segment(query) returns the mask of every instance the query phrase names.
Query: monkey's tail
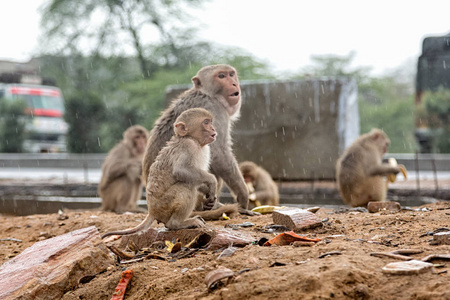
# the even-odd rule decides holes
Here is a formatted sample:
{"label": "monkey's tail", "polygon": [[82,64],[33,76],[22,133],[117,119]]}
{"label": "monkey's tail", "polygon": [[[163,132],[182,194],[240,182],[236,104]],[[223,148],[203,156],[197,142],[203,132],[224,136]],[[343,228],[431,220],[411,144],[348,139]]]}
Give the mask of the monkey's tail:
{"label": "monkey's tail", "polygon": [[136,233],[146,232],[150,227],[154,221],[155,219],[148,214],[147,214],[146,218],[138,225],[136,227],[124,230],[118,231],[114,231],[106,233],[101,236],[102,239],[108,236],[115,235],[128,235]]}
{"label": "monkey's tail", "polygon": [[195,211],[191,214],[192,218],[194,216],[199,216],[203,218],[203,219],[207,221],[214,220],[218,220],[222,217],[223,213],[228,214],[226,215],[238,214],[238,205],[236,204],[226,204],[224,205],[219,207],[219,208],[208,211]]}

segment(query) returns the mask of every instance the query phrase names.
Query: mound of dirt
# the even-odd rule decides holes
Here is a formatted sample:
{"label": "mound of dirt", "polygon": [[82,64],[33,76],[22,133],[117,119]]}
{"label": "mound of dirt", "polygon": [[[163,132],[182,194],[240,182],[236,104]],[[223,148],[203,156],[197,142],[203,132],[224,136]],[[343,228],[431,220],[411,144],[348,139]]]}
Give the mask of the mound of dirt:
{"label": "mound of dirt", "polygon": [[[450,202],[444,201],[394,212],[384,211],[377,213],[370,213],[361,209],[346,209],[334,210],[321,208],[316,214],[322,221],[322,226],[297,233],[310,238],[321,238],[319,243],[297,243],[285,246],[261,246],[255,243],[262,238],[271,239],[282,232],[270,230],[273,220],[271,214],[252,217],[241,216],[230,220],[208,222],[208,226],[214,228],[230,227],[253,236],[256,242],[238,249],[230,256],[220,255],[224,249],[212,251],[200,250],[184,258],[165,260],[149,258],[134,263],[122,264],[117,263],[104,272],[66,292],[63,299],[110,299],[124,269],[131,269],[135,272],[124,299],[351,299],[450,299],[450,287],[449,260],[435,259],[431,261],[435,266],[429,271],[410,275],[395,275],[384,273],[381,269],[389,263],[401,261],[394,257],[370,255],[376,252],[390,252],[403,249],[420,250],[424,252],[407,255],[418,260],[433,254],[450,254],[450,245],[434,245],[432,233],[450,227]],[[38,241],[90,226],[96,226],[101,233],[136,226],[146,214],[116,214],[98,211],[65,211],[66,220],[57,214],[21,216],[0,216],[0,265]],[[205,280],[206,275],[220,266],[233,270],[234,275],[229,281],[208,290]],[[250,221],[250,226],[232,226]],[[120,239],[109,243],[119,245]]]}

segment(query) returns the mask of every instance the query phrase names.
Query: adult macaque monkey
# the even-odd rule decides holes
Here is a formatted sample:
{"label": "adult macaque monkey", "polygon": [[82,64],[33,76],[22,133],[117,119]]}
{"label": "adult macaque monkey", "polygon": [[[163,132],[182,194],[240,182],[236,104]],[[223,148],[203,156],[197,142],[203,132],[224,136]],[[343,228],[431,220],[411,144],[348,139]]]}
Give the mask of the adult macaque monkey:
{"label": "adult macaque monkey", "polygon": [[218,183],[218,195],[224,181],[237,198],[240,212],[252,215],[257,214],[248,210],[248,191],[232,151],[231,128],[233,122],[238,119],[241,103],[241,94],[239,82],[236,70],[228,65],[212,65],[201,68],[192,79],[194,86],[180,95],[178,99],[174,100],[157,121],[150,134],[150,138],[147,145],[143,163],[143,177],[148,182],[153,180],[149,170],[160,150],[173,135],[171,128],[176,118],[184,111],[190,108],[202,107],[212,113],[218,135],[217,141],[211,145],[211,157],[210,172],[216,176]]}
{"label": "adult macaque monkey", "polygon": [[139,125],[135,125],[128,128],[123,134],[123,140],[116,145],[111,149],[102,165],[102,176],[98,188],[98,193],[102,200],[102,209],[119,213],[127,211],[138,211],[137,202],[142,197],[143,185],[141,180],[142,168],[142,160],[149,133],[145,128]]}
{"label": "adult macaque monkey", "polygon": [[387,192],[386,176],[395,175],[400,172],[406,175],[406,168],[402,165],[393,166],[386,163],[382,163],[383,156],[387,151],[390,141],[387,135],[379,129],[373,129],[368,133],[364,134],[357,138],[344,152],[337,162],[336,169],[336,174],[337,182],[341,196],[344,202],[352,206],[366,206],[369,201],[385,201]]}
{"label": "adult macaque monkey", "polygon": [[268,205],[279,206],[279,192],[278,187],[273,180],[271,176],[266,170],[254,163],[250,161],[245,161],[238,164],[245,181],[249,187],[249,191],[250,193],[249,197],[250,201],[249,204],[249,208],[251,208],[263,205]]}
{"label": "adult macaque monkey", "polygon": [[208,172],[210,157],[210,149],[208,144],[216,140],[216,131],[212,124],[213,116],[203,108],[195,108],[184,111],[176,120],[173,129],[175,134],[158,155],[148,171],[150,178],[146,186],[146,196],[148,208],[148,215],[142,223],[131,229],[103,234],[102,238],[111,235],[124,235],[147,231],[155,220],[164,223],[167,228],[175,229],[205,227],[205,223],[201,217],[190,217],[196,204],[198,191],[200,191],[206,195],[206,199],[210,202],[216,198],[217,184],[216,177]]}

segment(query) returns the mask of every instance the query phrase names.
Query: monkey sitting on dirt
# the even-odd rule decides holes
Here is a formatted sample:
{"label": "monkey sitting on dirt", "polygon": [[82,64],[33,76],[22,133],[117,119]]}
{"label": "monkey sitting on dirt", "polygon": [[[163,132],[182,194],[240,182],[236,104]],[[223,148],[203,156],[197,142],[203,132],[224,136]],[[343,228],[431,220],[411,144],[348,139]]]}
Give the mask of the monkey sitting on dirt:
{"label": "monkey sitting on dirt", "polygon": [[[149,170],[159,152],[166,144],[173,134],[172,128],[175,120],[186,109],[199,107],[208,110],[214,118],[218,136],[216,141],[211,146],[211,157],[210,172],[215,175],[218,182],[218,189],[217,193],[219,196],[223,182],[227,185],[239,204],[239,212],[250,215],[258,215],[248,209],[248,190],[239,169],[238,164],[232,150],[232,140],[231,135],[232,125],[238,118],[241,105],[241,91],[237,72],[232,66],[220,64],[202,67],[192,79],[194,86],[175,99],[168,108],[164,110],[151,131],[143,162],[143,181],[152,181],[152,176],[149,176]],[[206,205],[206,210],[211,206]]]}
{"label": "monkey sitting on dirt", "polygon": [[279,206],[279,192],[277,184],[273,180],[270,174],[266,170],[254,163],[250,161],[244,161],[239,164],[240,170],[244,178],[245,182],[253,188],[253,191],[249,191],[249,209],[253,208],[257,206],[266,205]]}
{"label": "monkey sitting on dirt", "polygon": [[131,229],[106,233],[101,238],[112,235],[126,235],[134,233],[147,231],[155,220],[164,223],[167,228],[174,229],[205,227],[205,221],[199,216],[190,217],[196,204],[198,191],[206,195],[206,201],[210,202],[216,198],[217,182],[215,176],[209,173],[210,151],[209,144],[215,141],[217,133],[213,125],[213,117],[208,111],[202,108],[195,108],[184,111],[176,120],[173,127],[175,134],[158,155],[148,171],[152,179],[146,183],[146,196],[148,208],[148,215],[142,223]]}
{"label": "monkey sitting on dirt", "polygon": [[337,162],[336,169],[336,175],[338,187],[342,198],[345,203],[354,207],[359,206],[365,206],[372,201],[385,201],[387,193],[386,177],[390,175],[395,175],[400,172],[406,175],[406,169],[402,164],[394,166],[386,163],[382,163],[383,156],[387,151],[390,141],[387,135],[381,129],[373,129],[368,133],[364,134],[357,138],[344,152]]}

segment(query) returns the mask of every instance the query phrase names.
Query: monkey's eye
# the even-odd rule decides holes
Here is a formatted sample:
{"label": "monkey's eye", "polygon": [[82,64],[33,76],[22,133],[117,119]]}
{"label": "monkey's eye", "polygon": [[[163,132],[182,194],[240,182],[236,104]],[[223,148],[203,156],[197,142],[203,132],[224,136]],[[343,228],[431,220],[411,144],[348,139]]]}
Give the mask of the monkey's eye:
{"label": "monkey's eye", "polygon": [[222,79],[226,77],[227,76],[223,73],[219,73],[218,77]]}
{"label": "monkey's eye", "polygon": [[207,125],[210,124],[210,120],[209,119],[205,119],[203,122],[203,124]]}
{"label": "monkey's eye", "polygon": [[230,77],[232,77],[236,74],[234,72],[230,72]]}

